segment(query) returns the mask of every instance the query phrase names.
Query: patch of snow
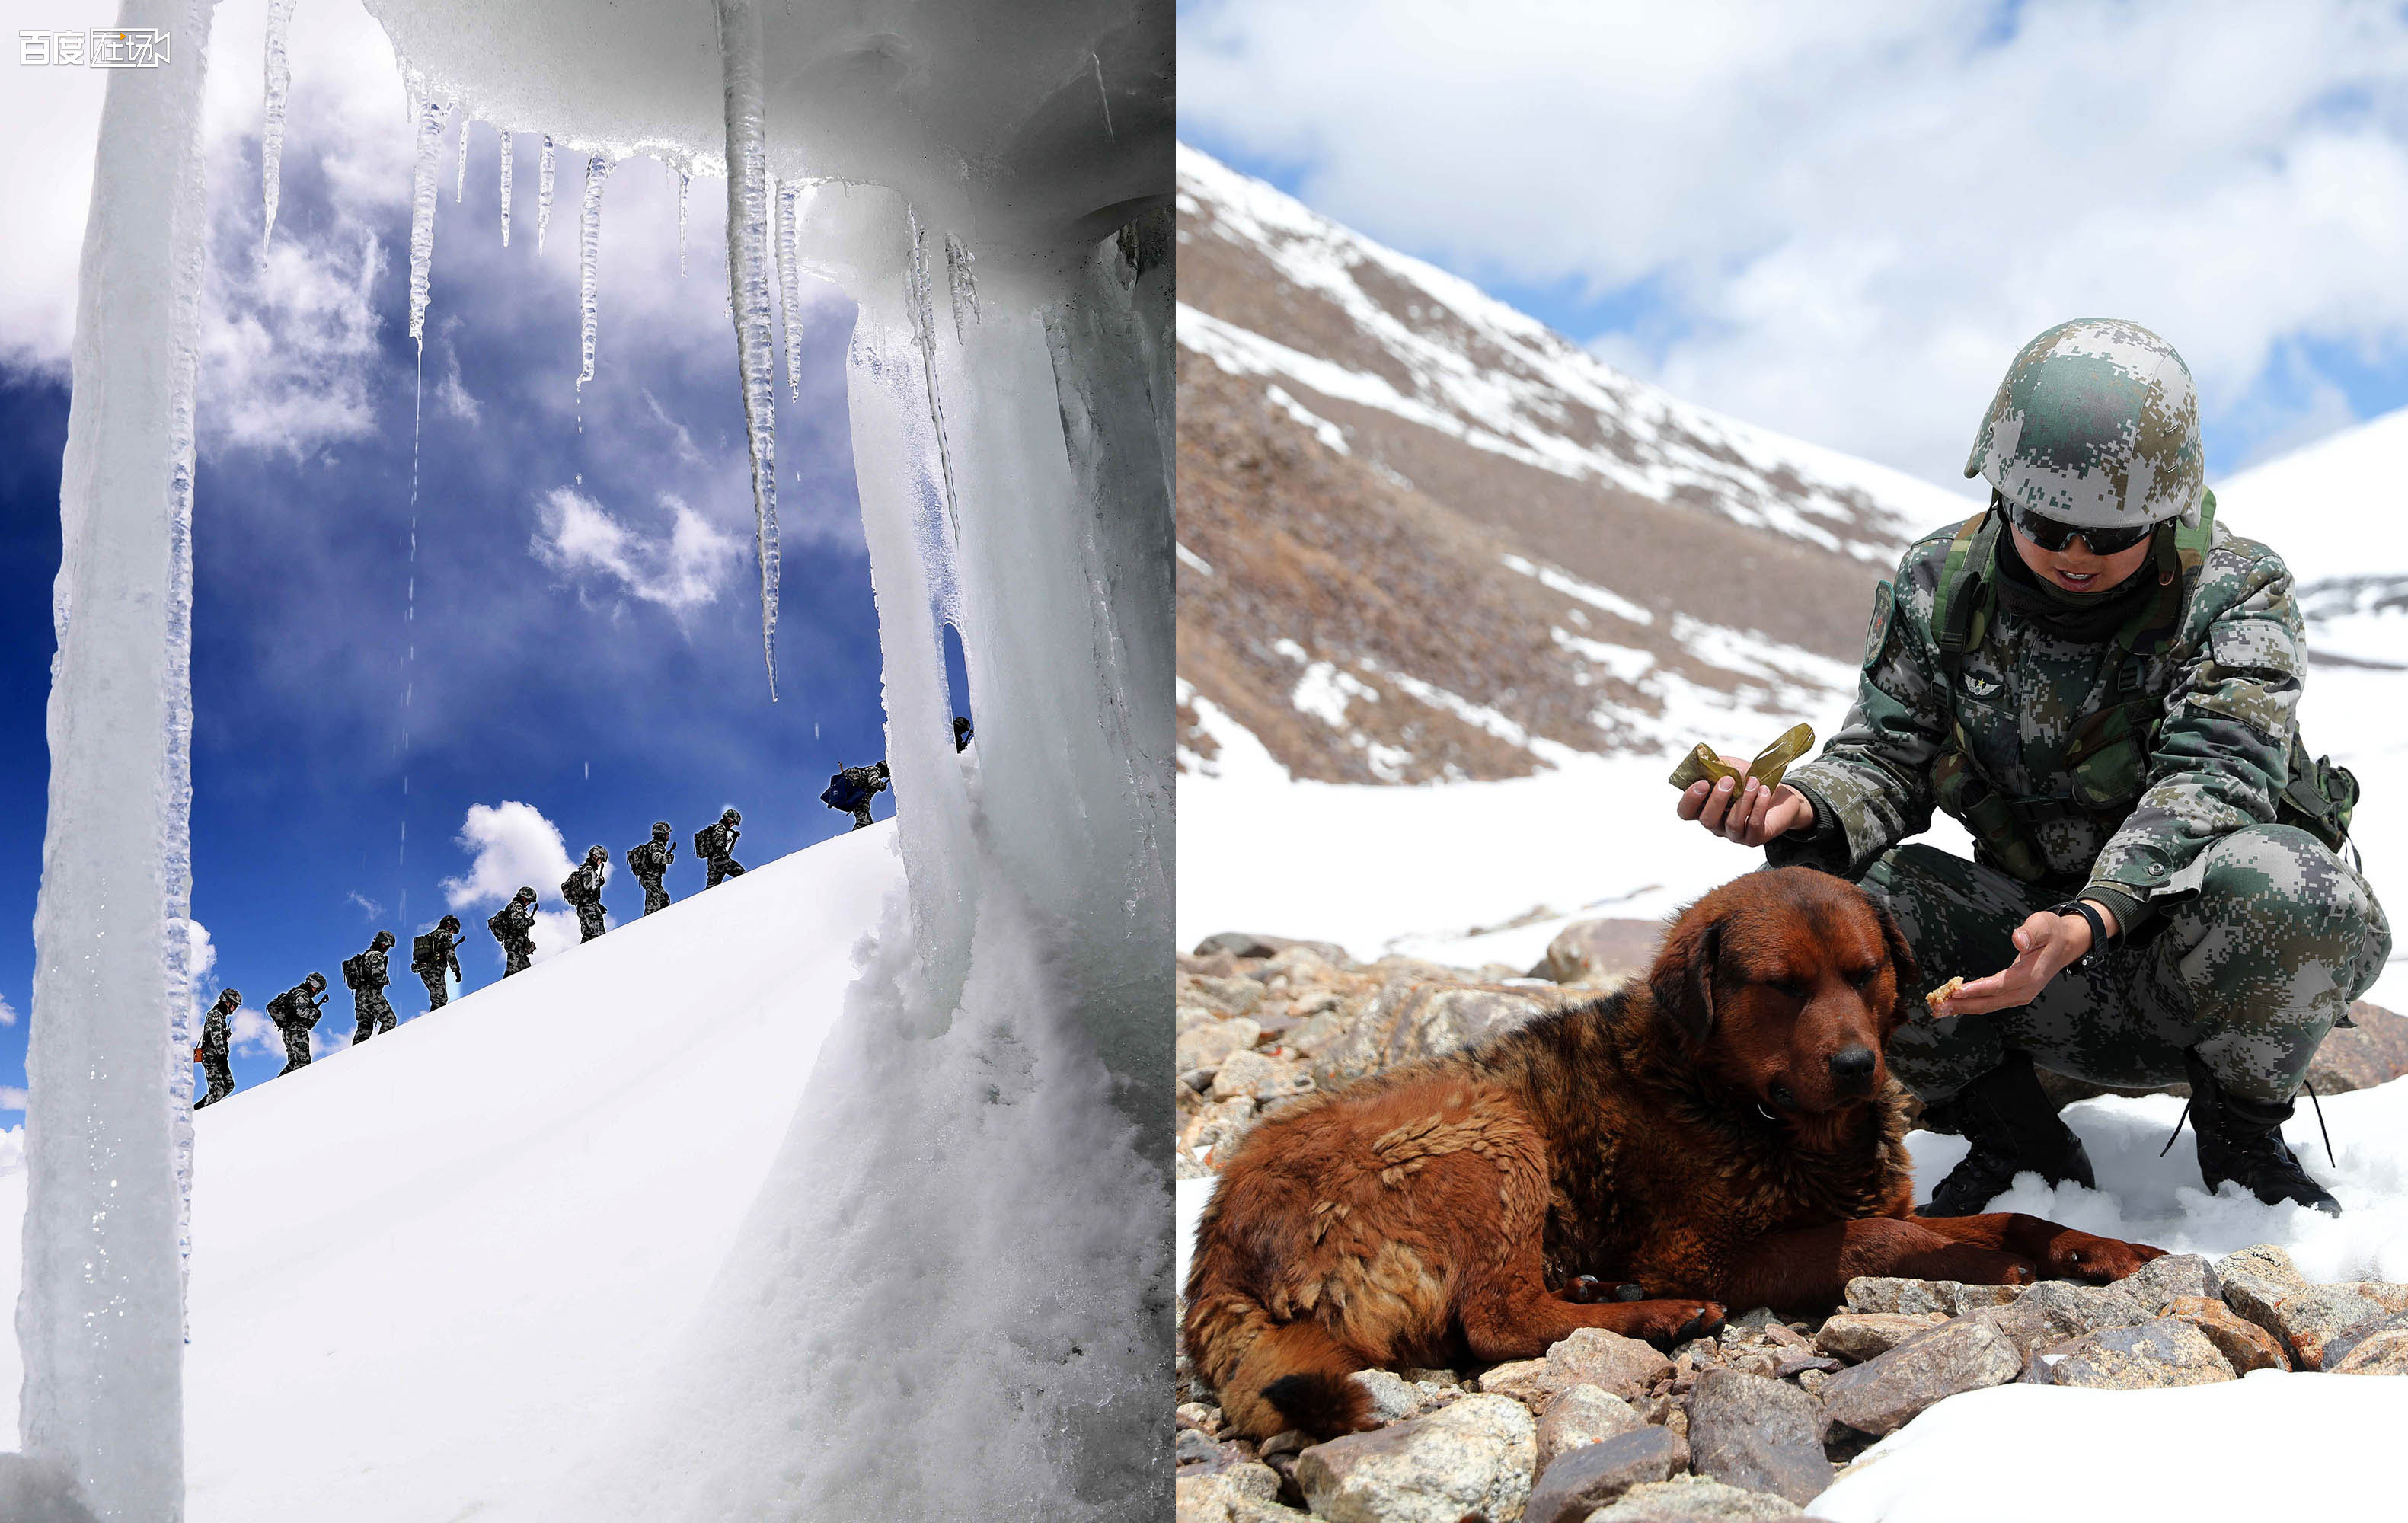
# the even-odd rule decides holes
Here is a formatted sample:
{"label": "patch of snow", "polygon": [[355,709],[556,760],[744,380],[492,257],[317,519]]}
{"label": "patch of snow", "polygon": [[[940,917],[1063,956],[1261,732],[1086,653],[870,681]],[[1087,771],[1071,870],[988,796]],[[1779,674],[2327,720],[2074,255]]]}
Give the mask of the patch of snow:
{"label": "patch of snow", "polygon": [[1310,411],[1283,388],[1275,384],[1267,388],[1267,395],[1272,404],[1299,424],[1316,436],[1324,446],[1340,454],[1351,453],[1343,430],[1335,424]]}
{"label": "patch of snow", "polygon": [[1509,553],[1501,556],[1502,564],[1520,574],[1536,580],[1552,590],[1572,596],[1633,624],[1647,625],[1656,622],[1653,611],[1618,595],[1578,579],[1555,568],[1538,564],[1519,555]]}
{"label": "patch of snow", "polygon": [[1211,565],[1182,543],[1174,542],[1174,553],[1179,561],[1200,574],[1209,576],[1216,574]]}

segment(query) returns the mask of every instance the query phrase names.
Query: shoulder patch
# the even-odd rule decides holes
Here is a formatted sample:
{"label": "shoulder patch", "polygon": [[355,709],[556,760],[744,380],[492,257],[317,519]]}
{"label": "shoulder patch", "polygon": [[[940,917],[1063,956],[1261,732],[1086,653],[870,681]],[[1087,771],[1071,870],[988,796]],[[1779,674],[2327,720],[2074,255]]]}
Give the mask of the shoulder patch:
{"label": "shoulder patch", "polygon": [[1863,661],[1863,668],[1869,670],[1878,664],[1884,650],[1896,610],[1896,596],[1893,583],[1885,580],[1877,584]]}

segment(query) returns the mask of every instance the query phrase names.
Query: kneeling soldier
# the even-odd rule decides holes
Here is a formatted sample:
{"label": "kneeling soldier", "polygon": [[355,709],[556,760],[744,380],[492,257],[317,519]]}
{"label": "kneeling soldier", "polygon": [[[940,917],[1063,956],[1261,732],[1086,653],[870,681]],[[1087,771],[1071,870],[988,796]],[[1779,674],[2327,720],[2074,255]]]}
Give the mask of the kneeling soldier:
{"label": "kneeling soldier", "polygon": [[265,1012],[279,1030],[287,1053],[288,1061],[278,1076],[287,1074],[311,1062],[309,1036],[322,1013],[319,1000],[328,984],[321,972],[311,971],[302,983],[269,1000]]}
{"label": "kneeling soldier", "polygon": [[[1930,984],[1991,969],[1890,1040],[1890,1069],[1971,1147],[1923,1209],[1933,1216],[1978,1213],[2022,1171],[2092,1185],[2090,1160],[2043,1094],[2033,1065],[2097,1084],[2143,1087],[2186,1080],[2204,1183],[2236,1182],[2259,1200],[2340,1211],[2279,1135],[2319,1042],[2385,966],[2392,936],[2370,884],[2342,854],[2358,783],[2302,744],[2295,713],[2308,668],[2290,573],[2275,552],[2218,524],[2203,478],[2195,392],[2184,362],[2160,338],[2128,322],[2081,321],[2049,330],[2020,352],[1991,404],[1966,470],[1994,486],[1987,511],[1916,543],[1877,593],[1856,706],[1822,755],[1775,786],[1693,783],[1678,811],[1727,838],[1856,879],[1894,912]],[[1972,862],[1902,840],[1924,830],[1935,807],[1962,820],[1977,845]]]}
{"label": "kneeling soldier", "polygon": [[536,891],[530,886],[522,886],[509,902],[489,918],[487,926],[504,952],[506,963],[504,977],[510,976],[530,967],[533,953],[532,927],[536,918]]}
{"label": "kneeling soldier", "polygon": [[583,862],[575,868],[562,885],[562,897],[575,908],[580,927],[580,944],[597,938],[607,930],[606,915],[600,894],[607,878],[608,851],[601,844],[592,845]]}
{"label": "kneeling soldier", "polygon": [[235,1086],[229,1065],[229,1023],[232,1013],[240,1007],[243,999],[237,989],[224,988],[206,1016],[202,1042],[195,1050],[195,1059],[202,1064],[208,1087],[205,1098],[195,1102],[195,1109],[215,1103],[233,1092]]}
{"label": "kneeling soldier", "polygon": [[387,954],[397,941],[390,931],[379,930],[367,950],[343,961],[342,970],[347,985],[353,993],[356,1023],[352,1044],[362,1043],[378,1032],[394,1030],[397,1019],[383,991],[389,982]]}
{"label": "kneeling soldier", "polygon": [[666,870],[675,860],[670,823],[662,821],[653,823],[651,841],[627,850],[624,855],[628,867],[643,888],[645,895],[644,915],[666,908],[672,900],[662,884]]}
{"label": "kneeling soldier", "polygon": [[448,978],[463,978],[457,958],[455,941],[462,928],[458,917],[446,913],[430,931],[420,934],[413,939],[411,968],[421,978],[427,993],[429,1013],[448,1004]]}

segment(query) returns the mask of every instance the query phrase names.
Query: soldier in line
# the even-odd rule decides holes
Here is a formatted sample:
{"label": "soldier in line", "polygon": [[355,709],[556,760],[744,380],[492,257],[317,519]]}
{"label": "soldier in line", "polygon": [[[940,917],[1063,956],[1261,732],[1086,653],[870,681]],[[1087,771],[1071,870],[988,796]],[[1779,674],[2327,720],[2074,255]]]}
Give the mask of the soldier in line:
{"label": "soldier in line", "polygon": [[645,891],[644,915],[666,908],[672,900],[663,885],[665,871],[675,860],[670,823],[659,820],[652,825],[651,841],[627,850],[624,855],[628,867]]}
{"label": "soldier in line", "polygon": [[741,875],[746,869],[732,857],[733,846],[739,836],[740,813],[730,806],[716,822],[697,831],[693,839],[696,854],[705,858],[708,865],[706,887],[716,886],[726,878]]}
{"label": "soldier in line", "polygon": [[[2021,1172],[2093,1186],[2091,1161],[2042,1087],[2034,1067],[2116,1086],[2187,1082],[2202,1181],[2338,1214],[2342,1207],[2283,1141],[2281,1130],[2320,1042],[2384,968],[2393,939],[2382,907],[2346,849],[2358,780],[2303,745],[2296,711],[2310,670],[2291,572],[2273,550],[2218,523],[2204,483],[2196,393],[2186,366],[2163,338],[2133,323],[2086,319],[2048,330],[2017,354],[1981,426],[1967,470],[1993,486],[1987,510],[1916,543],[1876,594],[1855,707],[1823,754],[1776,786],[1693,783],[1678,812],[1732,841],[1856,880],[1893,914],[1929,984],[1957,974],[1972,980],[1889,1041],[1889,1070],[1971,1145],[1921,1212],[1937,1217],[1980,1213]],[[1972,861],[1915,841],[1937,808],[1961,819],[1976,843]]]}
{"label": "soldier in line", "polygon": [[597,938],[607,930],[605,910],[601,900],[601,890],[607,879],[608,851],[603,845],[591,845],[584,859],[562,884],[562,897],[575,908],[580,927],[580,944]]}
{"label": "soldier in line", "polygon": [[207,1096],[195,1103],[194,1110],[216,1102],[232,1093],[235,1086],[229,1065],[229,1023],[232,1013],[240,1007],[243,999],[238,990],[230,987],[223,990],[207,1014],[201,1044],[194,1051],[194,1059],[202,1064],[208,1083]]}
{"label": "soldier in line", "polygon": [[342,970],[347,985],[353,993],[356,1021],[353,1044],[362,1043],[380,1031],[391,1031],[398,1022],[383,991],[389,982],[387,953],[397,941],[392,932],[380,929],[366,950],[344,960]]}
{"label": "soldier in line", "polygon": [[328,985],[322,973],[311,971],[302,983],[269,1000],[265,1013],[280,1032],[289,1059],[279,1077],[310,1063],[310,1033],[321,1016],[320,999]]}
{"label": "soldier in line", "polygon": [[448,1004],[448,978],[463,978],[457,958],[455,941],[462,928],[457,917],[447,913],[437,924],[436,928],[414,937],[411,962],[412,970],[419,974],[427,992],[429,1013]]}
{"label": "soldier in line", "polygon": [[534,949],[531,933],[536,915],[537,893],[531,886],[522,886],[509,902],[488,919],[489,929],[504,952],[506,963],[504,977],[510,976],[530,967]]}
{"label": "soldier in line", "polygon": [[873,766],[845,768],[832,777],[830,785],[821,796],[822,801],[833,810],[853,814],[854,830],[871,825],[870,805],[876,795],[891,786],[888,763],[882,758]]}
{"label": "soldier in line", "polygon": [[968,717],[956,716],[953,722],[953,735],[957,754],[967,749],[972,739],[974,732],[971,721]]}

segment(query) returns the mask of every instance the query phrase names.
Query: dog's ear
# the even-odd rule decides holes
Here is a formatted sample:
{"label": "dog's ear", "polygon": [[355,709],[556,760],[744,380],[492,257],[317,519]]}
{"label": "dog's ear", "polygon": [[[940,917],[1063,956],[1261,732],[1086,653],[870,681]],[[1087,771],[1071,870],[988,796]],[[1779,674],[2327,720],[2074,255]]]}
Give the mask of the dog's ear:
{"label": "dog's ear", "polygon": [[1649,975],[1649,988],[1657,1011],[1693,1044],[1703,1044],[1713,1026],[1713,984],[1720,940],[1721,923],[1701,918],[1677,926],[1666,941]]}
{"label": "dog's ear", "polygon": [[1867,898],[1880,926],[1894,975],[1896,999],[1884,1035],[1911,1021],[1927,1009],[1923,997],[1923,976],[1912,948],[1894,916],[1878,898]]}

